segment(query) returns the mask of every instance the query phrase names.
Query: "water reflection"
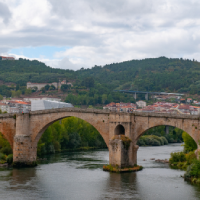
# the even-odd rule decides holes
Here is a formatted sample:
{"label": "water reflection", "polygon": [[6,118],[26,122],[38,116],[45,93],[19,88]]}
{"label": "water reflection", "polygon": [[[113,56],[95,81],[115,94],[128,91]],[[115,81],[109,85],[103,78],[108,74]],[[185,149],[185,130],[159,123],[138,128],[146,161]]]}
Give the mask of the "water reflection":
{"label": "water reflection", "polygon": [[115,199],[153,200],[167,200],[171,199],[182,200],[192,199],[195,200],[200,199],[200,187],[189,184],[180,177],[184,172],[182,171],[170,169],[167,164],[157,163],[149,158],[162,159],[169,158],[171,152],[183,149],[179,144],[160,147],[144,147],[139,149],[138,156],[138,163],[144,166],[144,170],[136,173],[128,173],[120,174],[105,172],[102,171],[102,166],[108,163],[108,151],[96,151],[74,152],[63,153],[49,156],[46,156],[46,160],[42,160],[36,168],[16,169],[0,169],[0,187],[1,199],[15,200],[22,199],[30,200],[34,199],[71,199],[75,200],[84,199],[90,200]]}

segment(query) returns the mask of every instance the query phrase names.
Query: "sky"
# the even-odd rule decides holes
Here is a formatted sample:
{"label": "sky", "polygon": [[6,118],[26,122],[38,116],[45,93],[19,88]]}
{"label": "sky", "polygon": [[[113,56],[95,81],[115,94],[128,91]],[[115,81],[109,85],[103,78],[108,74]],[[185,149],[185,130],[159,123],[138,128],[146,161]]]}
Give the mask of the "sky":
{"label": "sky", "polygon": [[54,68],[71,69],[76,70],[82,68],[90,68],[96,66],[136,59],[153,58],[162,56],[174,58],[194,59],[200,61],[200,0],[116,0],[112,1],[104,0],[22,0],[0,0],[0,55],[9,56],[13,56],[16,58],[26,58],[31,60],[36,59],[41,61]]}

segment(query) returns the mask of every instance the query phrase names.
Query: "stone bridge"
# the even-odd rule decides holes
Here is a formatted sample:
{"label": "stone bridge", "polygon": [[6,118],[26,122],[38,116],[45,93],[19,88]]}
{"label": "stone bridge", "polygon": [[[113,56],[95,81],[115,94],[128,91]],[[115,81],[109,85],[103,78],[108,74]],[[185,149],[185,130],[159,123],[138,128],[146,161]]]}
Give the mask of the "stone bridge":
{"label": "stone bridge", "polygon": [[[35,163],[37,156],[37,145],[40,138],[48,126],[49,126],[56,121],[71,116],[77,117],[86,121],[95,127],[103,137],[109,149],[109,160],[110,164],[122,167],[127,165],[131,166],[137,163],[137,153],[138,147],[136,144],[140,136],[147,130],[153,127],[161,125],[166,125],[179,128],[186,132],[195,140],[198,145],[197,152],[200,151],[200,147],[199,143],[200,139],[200,117],[192,115],[175,115],[167,114],[145,113],[138,112],[132,113],[120,113],[101,110],[72,108],[63,108],[59,109],[53,109],[49,110],[35,111],[25,114],[0,114],[0,131],[10,143],[13,149],[13,156],[14,164],[19,165],[30,165]],[[123,141],[119,138],[124,135],[132,140],[126,150],[123,146]]]}

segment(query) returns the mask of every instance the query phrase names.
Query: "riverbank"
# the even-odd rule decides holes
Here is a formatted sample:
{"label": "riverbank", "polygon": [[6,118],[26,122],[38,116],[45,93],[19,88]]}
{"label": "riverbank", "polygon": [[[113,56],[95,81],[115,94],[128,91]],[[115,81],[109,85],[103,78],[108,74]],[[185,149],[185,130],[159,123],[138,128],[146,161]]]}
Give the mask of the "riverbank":
{"label": "riverbank", "polygon": [[183,177],[184,177],[184,180],[193,184],[200,184],[200,160],[197,159],[194,151],[192,151],[188,153],[180,152],[171,153],[171,158],[169,159],[169,163],[171,167],[171,168],[176,169],[180,169],[184,171],[186,171]]}

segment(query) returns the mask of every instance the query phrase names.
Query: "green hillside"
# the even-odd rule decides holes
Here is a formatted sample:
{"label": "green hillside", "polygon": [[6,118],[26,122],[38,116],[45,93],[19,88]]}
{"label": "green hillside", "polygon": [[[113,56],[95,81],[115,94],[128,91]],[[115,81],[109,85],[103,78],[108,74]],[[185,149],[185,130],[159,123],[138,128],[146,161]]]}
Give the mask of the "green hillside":
{"label": "green hillside", "polygon": [[[68,80],[73,81],[74,85],[74,89],[68,89],[68,94],[69,93],[67,101],[70,101],[75,104],[84,104],[91,105],[108,103],[112,101],[134,101],[131,95],[112,92],[116,89],[127,89],[145,91],[154,91],[177,92],[195,94],[200,94],[200,63],[196,61],[180,59],[170,59],[163,57],[157,58],[138,60],[133,60],[119,63],[115,63],[103,66],[95,66],[90,69],[81,69],[77,71],[59,69],[55,69],[47,66],[45,64],[35,60],[31,61],[25,59],[21,59],[14,61],[0,61],[0,80],[7,82],[12,82],[18,84],[18,89],[23,86],[25,86],[27,81],[36,82],[49,82],[58,81],[59,78],[65,78]],[[2,85],[0,88],[0,94],[5,95],[2,91]]]}
{"label": "green hillside", "polygon": [[36,60],[31,61],[26,59],[22,59],[20,58],[19,60],[15,60],[15,61],[10,60],[0,61],[0,80],[4,81],[5,82],[11,82],[22,85],[26,85],[26,82],[30,81],[33,82],[51,82],[58,81],[58,78],[67,77],[69,78],[73,76],[74,72],[71,70],[67,70],[55,69],[47,66],[43,63]]}

